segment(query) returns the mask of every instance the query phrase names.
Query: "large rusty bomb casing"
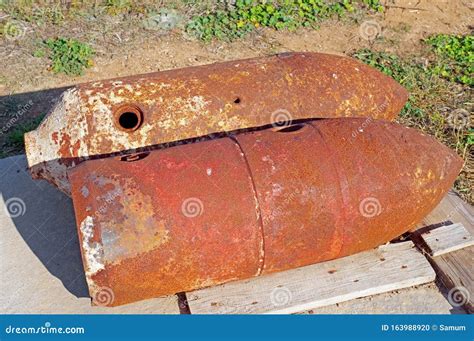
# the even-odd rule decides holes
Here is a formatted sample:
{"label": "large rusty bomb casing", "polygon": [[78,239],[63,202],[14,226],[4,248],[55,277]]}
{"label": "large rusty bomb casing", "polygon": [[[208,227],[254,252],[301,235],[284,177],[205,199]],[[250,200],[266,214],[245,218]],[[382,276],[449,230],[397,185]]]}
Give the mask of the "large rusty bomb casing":
{"label": "large rusty bomb casing", "polygon": [[26,134],[25,140],[28,162],[33,176],[49,180],[66,193],[71,193],[66,174],[67,169],[88,158],[221,132],[263,126],[274,122],[314,118],[357,117],[362,116],[392,120],[403,106],[408,96],[406,90],[389,77],[376,70],[353,59],[341,56],[313,53],[288,53],[274,56],[214,64],[83,84],[65,91],[58,103],[35,131]]}
{"label": "large rusty bomb casing", "polygon": [[114,294],[110,305],[119,305],[143,299],[192,290],[222,283],[338,258],[375,247],[409,230],[434,208],[451,186],[462,165],[462,160],[452,151],[435,140],[416,131],[387,121],[369,121],[363,117],[313,121],[280,129],[268,129],[132,155],[89,160],[69,170],[71,185],[84,265],[91,296],[95,299],[105,287]]}

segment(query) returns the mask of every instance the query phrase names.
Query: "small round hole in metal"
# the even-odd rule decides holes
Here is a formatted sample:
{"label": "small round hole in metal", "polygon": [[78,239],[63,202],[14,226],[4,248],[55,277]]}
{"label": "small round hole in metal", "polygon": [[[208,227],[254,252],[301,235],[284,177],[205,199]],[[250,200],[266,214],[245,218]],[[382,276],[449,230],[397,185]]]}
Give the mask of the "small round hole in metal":
{"label": "small round hole in metal", "polygon": [[127,105],[119,108],[115,113],[115,122],[118,127],[122,130],[130,132],[137,130],[141,126],[143,119],[143,114],[142,110],[138,107],[133,105]]}

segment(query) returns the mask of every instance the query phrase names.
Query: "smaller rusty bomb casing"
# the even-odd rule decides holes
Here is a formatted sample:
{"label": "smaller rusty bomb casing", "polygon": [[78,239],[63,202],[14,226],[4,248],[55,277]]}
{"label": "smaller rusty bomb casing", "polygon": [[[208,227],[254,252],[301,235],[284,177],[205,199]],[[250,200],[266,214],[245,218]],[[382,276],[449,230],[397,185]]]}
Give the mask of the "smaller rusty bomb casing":
{"label": "smaller rusty bomb casing", "polygon": [[288,53],[267,57],[214,64],[89,83],[75,86],[65,91],[59,101],[38,128],[25,136],[26,152],[30,169],[34,177],[48,180],[64,192],[70,195],[70,186],[66,176],[67,169],[89,158],[165,143],[209,135],[213,133],[258,127],[278,122],[313,118],[366,117],[392,120],[403,106],[408,96],[407,91],[392,79],[377,70],[351,58],[333,55],[306,52],[302,53]]}
{"label": "smaller rusty bomb casing", "polygon": [[342,257],[378,246],[406,232],[434,208],[451,186],[462,165],[462,161],[455,153],[432,138],[412,129],[387,121],[362,118],[343,118],[311,121],[282,128],[271,128],[135,154],[88,160],[68,170],[86,277],[93,302],[102,305],[101,298],[105,292],[108,298],[107,304],[113,306],[184,291],[189,291],[234,280],[243,279]]}

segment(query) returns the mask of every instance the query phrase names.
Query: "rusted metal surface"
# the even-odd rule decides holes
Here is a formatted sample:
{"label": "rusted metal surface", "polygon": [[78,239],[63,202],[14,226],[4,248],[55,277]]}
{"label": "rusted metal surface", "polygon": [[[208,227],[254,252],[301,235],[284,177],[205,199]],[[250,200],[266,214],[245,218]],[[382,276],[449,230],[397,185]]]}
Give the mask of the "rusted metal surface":
{"label": "rusted metal surface", "polygon": [[86,161],[69,170],[72,192],[85,270],[91,296],[96,304],[101,304],[99,298],[105,290],[113,299],[107,301],[108,305],[119,305],[143,299],[190,290],[337,258],[375,247],[407,231],[423,218],[436,205],[451,186],[462,165],[462,160],[452,151],[431,138],[411,129],[385,121],[369,121],[365,118],[342,119],[313,121],[280,129],[273,128],[137,154]]}
{"label": "rusted metal surface", "polygon": [[364,117],[393,119],[403,106],[408,96],[404,88],[384,74],[351,58],[317,53],[289,53],[269,57],[229,62],[96,82],[79,85],[66,91],[56,106],[35,131],[25,134],[26,151],[30,168],[34,177],[48,179],[66,193],[71,193],[66,174],[67,169],[90,157],[94,157],[122,151],[207,135],[213,133],[262,126],[285,120],[337,117]]}

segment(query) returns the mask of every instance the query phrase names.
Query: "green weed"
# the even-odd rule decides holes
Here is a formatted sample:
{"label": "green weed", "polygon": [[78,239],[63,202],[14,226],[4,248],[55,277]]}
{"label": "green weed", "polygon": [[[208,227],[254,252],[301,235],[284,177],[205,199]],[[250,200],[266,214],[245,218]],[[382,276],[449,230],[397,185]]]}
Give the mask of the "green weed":
{"label": "green weed", "polygon": [[460,83],[472,86],[474,85],[474,35],[468,35],[463,36],[457,35],[452,35],[440,34],[428,38],[425,42],[432,47],[439,60],[432,71],[452,81],[456,81]]}
{"label": "green weed", "polygon": [[383,12],[384,8],[380,1],[381,0],[361,0],[362,4],[363,4],[370,9],[372,9],[379,12]]}
{"label": "green weed", "polygon": [[51,70],[55,73],[63,73],[75,76],[83,74],[84,69],[93,65],[92,59],[94,52],[90,46],[74,39],[62,38],[56,38],[54,39],[50,38],[44,42],[44,48],[36,50],[33,56],[41,57],[47,53],[51,62]]}
{"label": "green weed", "polygon": [[302,26],[316,28],[320,20],[334,16],[343,16],[346,12],[354,12],[356,4],[374,10],[383,10],[378,0],[353,1],[349,0],[332,1],[314,0],[280,0],[276,1],[254,0],[237,0],[232,8],[221,8],[201,16],[195,16],[188,23],[186,30],[200,39],[208,42],[214,38],[225,40],[232,40],[241,37],[259,27],[268,27],[279,30],[284,29],[292,30]]}

